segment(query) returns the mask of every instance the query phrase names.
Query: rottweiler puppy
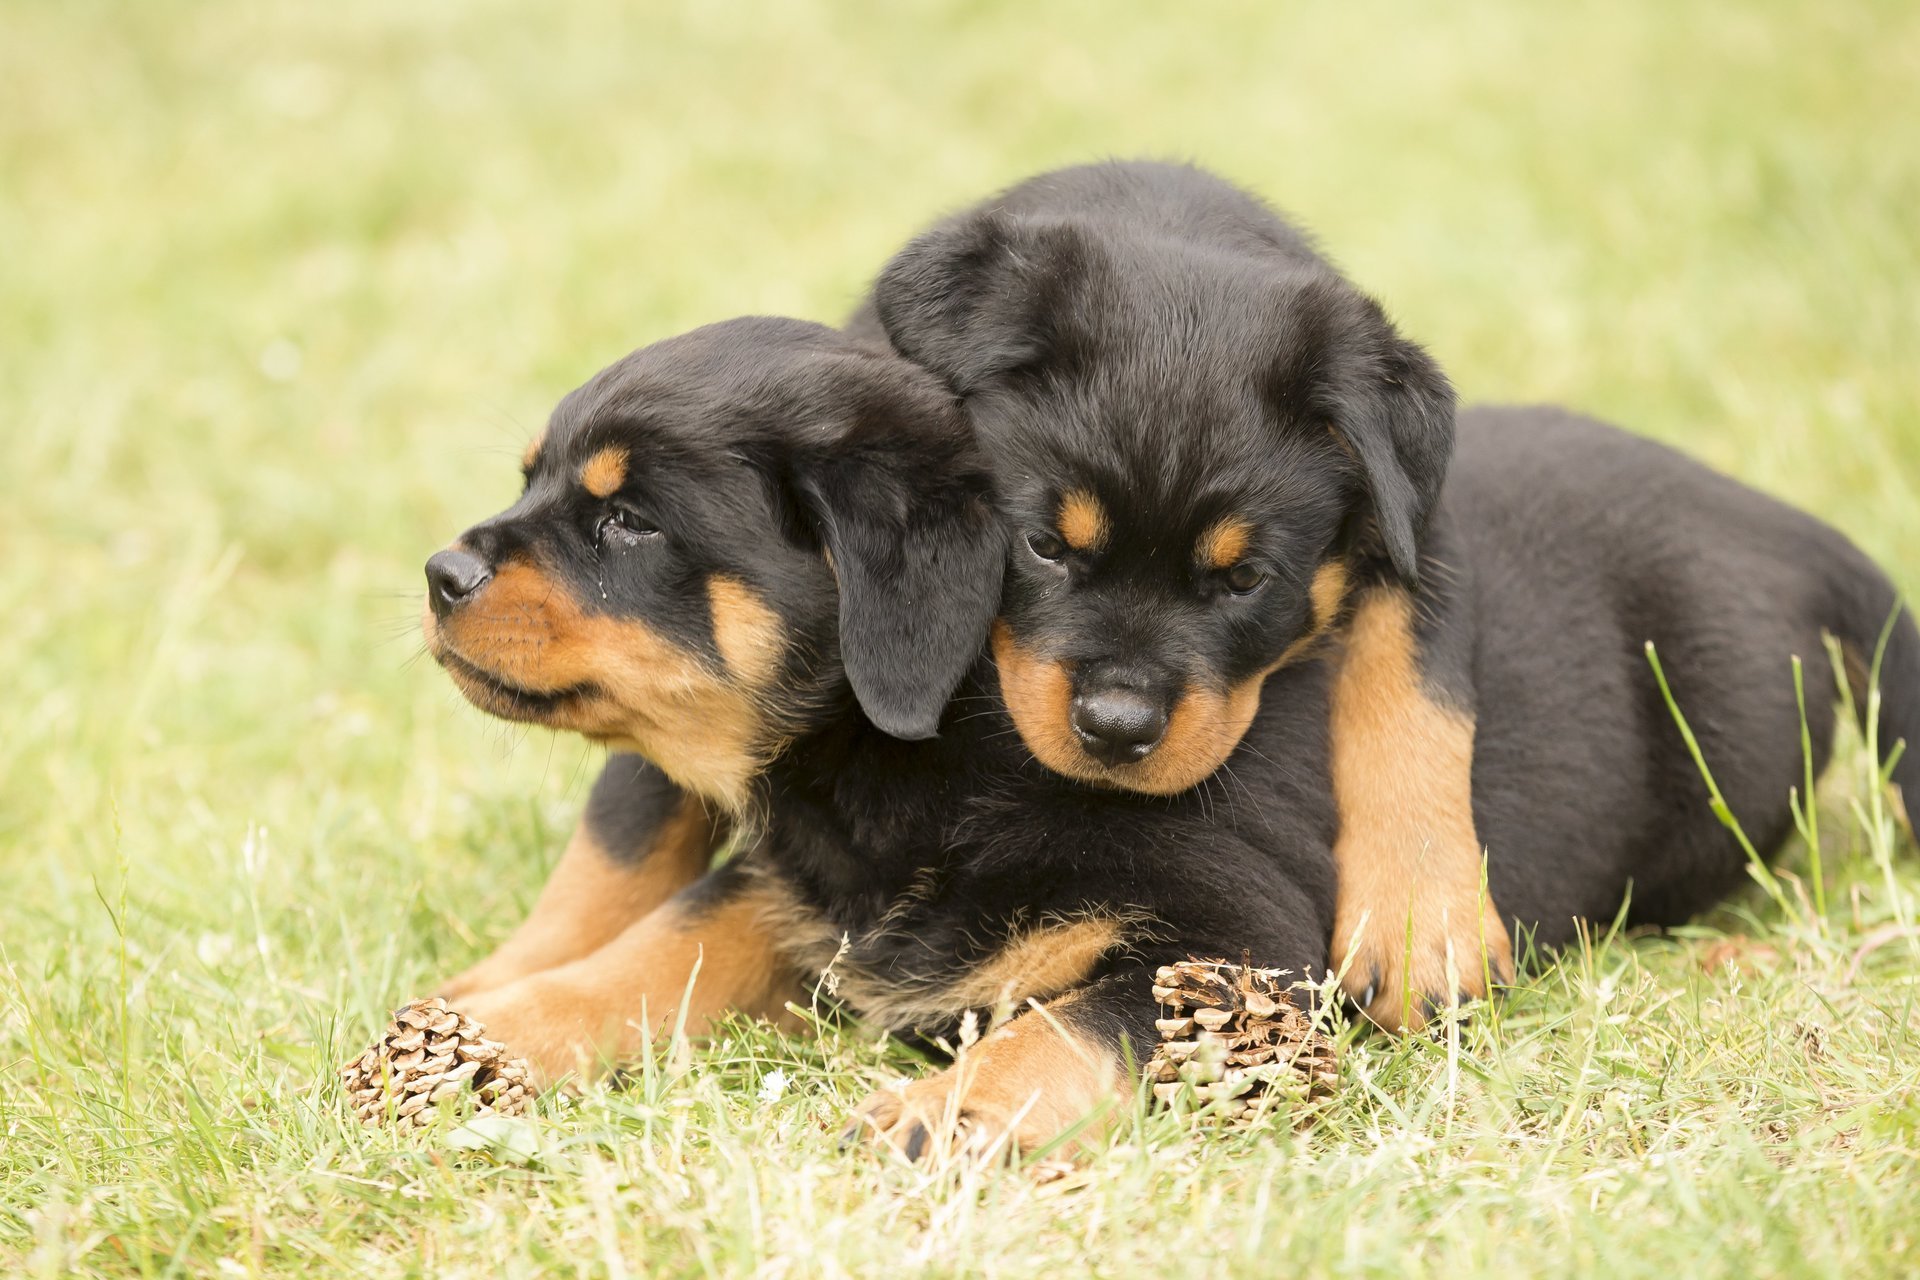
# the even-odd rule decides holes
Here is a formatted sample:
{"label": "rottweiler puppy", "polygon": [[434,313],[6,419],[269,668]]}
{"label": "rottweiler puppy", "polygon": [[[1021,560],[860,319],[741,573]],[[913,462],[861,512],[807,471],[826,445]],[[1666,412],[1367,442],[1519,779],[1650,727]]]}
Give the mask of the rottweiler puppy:
{"label": "rottweiler puppy", "polygon": [[1430,1007],[1482,995],[1511,973],[1510,932],[1484,888],[1481,841],[1469,805],[1475,724],[1454,671],[1406,672],[1419,585],[1436,571],[1422,545],[1453,447],[1455,396],[1440,368],[1288,224],[1247,193],[1194,167],[1117,161],[1045,173],[933,227],[889,262],[853,330],[883,333],[897,350],[940,375],[965,403],[1029,553],[1014,556],[993,641],[1004,695],[1018,730],[1039,761],[1097,785],[1167,795],[1216,773],[1235,750],[1272,672],[1335,639],[1345,649],[1334,708],[1334,785],[1342,818],[1335,857],[1341,873],[1333,949],[1354,1000],[1380,1024],[1419,1026]]}
{"label": "rottweiler puppy", "polygon": [[[1287,224],[1250,195],[1194,167],[1127,161],[1042,174],[938,224],[890,261],[853,329],[883,335],[960,396],[993,468],[1017,539],[993,636],[1000,688],[1015,727],[1040,762],[1098,786],[1164,795],[1227,768],[1235,777],[1291,763],[1234,754],[1272,672],[1306,654],[1336,650],[1330,741],[1339,885],[1331,955],[1354,1002],[1384,1026],[1417,1026],[1456,994],[1480,995],[1510,972],[1514,923],[1555,944],[1579,917],[1607,917],[1632,883],[1636,918],[1670,924],[1703,907],[1741,875],[1733,841],[1713,821],[1651,681],[1642,643],[1657,642],[1710,736],[1714,766],[1740,779],[1745,815],[1772,847],[1785,834],[1798,740],[1787,657],[1820,654],[1819,628],[1834,630],[1858,662],[1894,609],[1887,580],[1831,530],[1649,445],[1545,412],[1480,414],[1446,485],[1455,432],[1454,394],[1438,367]],[[1893,636],[1895,726],[1912,728],[1912,625]]]}
{"label": "rottweiler puppy", "polygon": [[[861,1017],[904,1033],[955,1039],[969,1014],[1014,1013],[950,1069],[869,1100],[861,1124],[916,1155],[963,1132],[1030,1145],[1051,1138],[1124,1085],[1128,1048],[1153,1042],[1152,969],[1190,954],[1251,955],[1303,975],[1324,967],[1332,922],[1334,809],[1327,769],[1328,668],[1305,660],[1270,677],[1267,697],[1286,713],[1252,718],[1235,773],[1166,796],[1086,785],[1033,760],[1002,701],[989,635],[1009,557],[1033,554],[997,515],[991,478],[957,403],[932,375],[881,346],[797,320],[747,319],[709,327],[635,352],[565,398],[527,457],[523,496],[427,562],[429,648],[473,702],[496,715],[581,733],[614,749],[579,831],[526,925],[499,952],[444,989],[546,1077],[632,1054],[660,1028],[737,1009],[777,1019],[822,981]],[[739,852],[709,872],[714,847],[729,838]]]}

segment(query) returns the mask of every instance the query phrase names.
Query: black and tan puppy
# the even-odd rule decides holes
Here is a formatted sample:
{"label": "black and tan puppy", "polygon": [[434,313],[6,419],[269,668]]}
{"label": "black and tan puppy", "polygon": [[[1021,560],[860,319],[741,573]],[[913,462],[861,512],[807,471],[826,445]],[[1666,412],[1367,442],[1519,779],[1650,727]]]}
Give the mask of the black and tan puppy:
{"label": "black and tan puppy", "polygon": [[[1658,644],[1716,768],[1738,779],[1736,808],[1771,849],[1786,834],[1799,746],[1789,656],[1820,654],[1823,627],[1840,636],[1857,669],[1895,605],[1887,580],[1833,531],[1658,448],[1548,411],[1474,413],[1463,425],[1450,483],[1454,398],[1442,373],[1287,225],[1253,198],[1197,168],[1111,162],[1040,175],[934,227],[888,264],[855,330],[881,329],[897,350],[938,373],[963,400],[1019,533],[993,641],[1002,692],[1019,734],[1042,763],[1100,786],[1165,794],[1226,768],[1235,778],[1291,767],[1293,761],[1234,753],[1270,673],[1326,640],[1339,655],[1330,737],[1339,884],[1332,955],[1354,1000],[1383,1025],[1416,1025],[1456,991],[1477,995],[1509,969],[1511,924],[1561,943],[1577,918],[1608,917],[1632,885],[1633,919],[1671,924],[1702,908],[1741,876],[1738,848],[1711,816],[1646,665],[1644,642]],[[1897,731],[1916,728],[1920,665],[1910,621],[1893,632],[1888,703]],[[1491,902],[1482,889],[1482,848],[1490,851]],[[1823,760],[1830,724],[1813,732]]]}
{"label": "black and tan puppy", "polygon": [[[1333,737],[1341,886],[1333,949],[1353,997],[1383,1025],[1419,1025],[1431,1005],[1480,994],[1511,971],[1508,930],[1483,889],[1482,850],[1469,807],[1474,728],[1464,671],[1411,667],[1420,584],[1439,573],[1423,546],[1454,442],[1454,393],[1439,368],[1293,229],[1252,197],[1194,167],[1109,162],[1040,175],[934,227],[889,262],[855,331],[881,330],[900,352],[938,373],[964,401],[1028,552],[1014,557],[994,642],[1007,707],[1034,756],[1058,771],[1099,785],[1166,795],[1197,784],[1227,762],[1260,703],[1263,680],[1331,636],[1344,644]],[[1425,592],[1425,614],[1433,617],[1445,591]]]}
{"label": "black and tan puppy", "polygon": [[[883,348],[801,322],[742,319],[638,351],[565,399],[527,460],[524,496],[429,561],[428,643],[470,699],[495,714],[581,733],[616,748],[575,840],[524,929],[447,991],[550,1078],[602,1056],[624,1057],[660,1025],[736,1009],[778,1018],[831,965],[839,998],[868,1019],[899,1030],[952,1036],[967,1012],[1020,1011],[953,1069],[874,1098],[862,1113],[875,1130],[915,1152],[958,1126],[1031,1144],[1054,1135],[1123,1084],[1124,1046],[1152,1040],[1151,969],[1188,954],[1243,954],[1302,973],[1324,966],[1331,923],[1333,806],[1326,768],[1326,670],[1307,661],[1271,677],[1268,695],[1288,712],[1254,719],[1240,751],[1285,767],[1242,769],[1230,788],[1193,788],[1168,798],[1087,786],[1035,763],[1002,708],[988,636],[1008,555],[1030,554],[999,520],[969,425],[934,377]],[[705,871],[711,848],[732,829],[745,847],[719,870]]]}

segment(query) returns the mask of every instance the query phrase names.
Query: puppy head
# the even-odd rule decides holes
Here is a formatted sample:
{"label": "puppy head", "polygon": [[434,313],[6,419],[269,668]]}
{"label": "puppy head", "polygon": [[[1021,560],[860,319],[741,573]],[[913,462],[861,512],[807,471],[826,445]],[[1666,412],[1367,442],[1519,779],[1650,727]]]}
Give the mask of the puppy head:
{"label": "puppy head", "polygon": [[1003,693],[1024,741],[1044,764],[1070,776],[1150,793],[1178,792],[1208,776],[1229,756],[1253,718],[1264,676],[1305,650],[1337,617],[1350,577],[1381,572],[1416,581],[1419,539],[1451,454],[1454,397],[1443,375],[1420,349],[1397,335],[1378,307],[1314,257],[1235,254],[1108,229],[989,213],[966,216],[919,239],[889,264],[875,290],[876,309],[897,349],[941,375],[962,396],[997,475],[1013,534],[1003,611],[993,634]]}
{"label": "puppy head", "polygon": [[989,479],[951,394],[901,358],[816,325],[757,317],[713,325],[632,353],[565,398],[525,459],[526,486],[518,501],[430,559],[424,627],[430,650],[472,702],[501,717],[564,729],[646,756],[686,787],[729,807],[743,804],[753,777],[793,737],[845,710],[847,691],[874,725],[901,738],[931,737],[950,694],[982,647],[1000,587],[1006,537],[992,509]]}

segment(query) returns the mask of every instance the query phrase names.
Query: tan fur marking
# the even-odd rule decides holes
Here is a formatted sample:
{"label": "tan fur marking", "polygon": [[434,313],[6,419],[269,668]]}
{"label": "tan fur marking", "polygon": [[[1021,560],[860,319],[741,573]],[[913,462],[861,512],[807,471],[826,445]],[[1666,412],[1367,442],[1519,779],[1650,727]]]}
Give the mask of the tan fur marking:
{"label": "tan fur marking", "polygon": [[812,983],[831,965],[838,997],[870,1023],[900,1031],[946,1022],[967,1012],[1048,997],[1078,984],[1105,953],[1137,937],[1152,936],[1157,922],[1144,912],[1102,911],[1066,918],[1052,917],[1014,932],[989,958],[953,982],[907,982],[896,972],[871,970],[861,963],[864,951],[912,927],[911,920],[937,885],[937,876],[920,877],[895,899],[873,927],[849,940],[843,928],[800,903],[776,880],[763,874],[766,914],[785,954],[802,977]]}
{"label": "tan fur marking", "polygon": [[[1484,995],[1483,954],[1496,982],[1507,980],[1513,970],[1509,935],[1492,903],[1481,896],[1482,848],[1473,823],[1471,781],[1475,726],[1471,717],[1433,701],[1420,682],[1410,598],[1397,588],[1375,588],[1363,593],[1356,606],[1332,692],[1331,763],[1340,828],[1335,848],[1338,884],[1333,961],[1346,967],[1345,988],[1357,998],[1376,988],[1365,1012],[1388,1029],[1420,1026],[1426,1019],[1422,995],[1447,1003],[1456,992]],[[1409,926],[1412,967],[1407,967]]]}
{"label": "tan fur marking", "polygon": [[532,470],[537,460],[544,441],[544,434],[530,440],[524,450],[521,460],[521,471],[527,472]]}
{"label": "tan fur marking", "polygon": [[1313,608],[1315,631],[1323,631],[1333,625],[1345,600],[1349,584],[1349,574],[1345,561],[1334,560],[1323,563],[1316,571],[1309,592]]}
{"label": "tan fur marking", "polygon": [[1230,517],[1213,524],[1201,534],[1197,546],[1198,559],[1201,563],[1218,570],[1229,569],[1241,560],[1250,544],[1253,528],[1248,522],[1237,517]]}
{"label": "tan fur marking", "polygon": [[[745,805],[749,783],[781,743],[750,683],[738,680],[639,621],[586,613],[564,585],[522,560],[504,565],[480,595],[442,624],[426,611],[422,624],[430,649],[469,699],[484,710],[506,718],[572,730],[609,745],[645,756],[681,785],[737,812]],[[756,632],[744,598],[728,598],[734,638],[745,641],[735,653],[751,675],[764,656],[765,630]],[[529,694],[562,696],[557,705],[536,707],[523,697],[473,678],[471,667]]]}
{"label": "tan fur marking", "polygon": [[1197,784],[1219,767],[1244,735],[1258,707],[1261,676],[1223,692],[1192,686],[1173,707],[1161,745],[1139,763],[1107,767],[1086,754],[1074,735],[1068,718],[1072,684],[1064,666],[1019,647],[1003,620],[996,620],[991,636],[1003,699],[1023,741],[1041,763],[1066,776],[1148,794],[1174,794]]}
{"label": "tan fur marking", "polygon": [[707,581],[715,643],[730,674],[754,687],[762,686],[777,675],[785,648],[784,629],[777,614],[753,591],[737,579],[715,575]]}
{"label": "tan fur marking", "polygon": [[1019,734],[1036,759],[1057,772],[1078,779],[1150,794],[1173,794],[1189,788],[1213,773],[1235,749],[1257,713],[1264,680],[1279,668],[1299,659],[1323,639],[1339,618],[1348,588],[1348,570],[1342,561],[1326,561],[1316,571],[1309,590],[1313,615],[1309,630],[1289,645],[1271,665],[1223,691],[1192,685],[1174,706],[1161,745],[1139,763],[1109,766],[1093,759],[1082,749],[1070,723],[1071,677],[1066,667],[1019,646],[1004,620],[994,621],[991,638],[1002,695]]}
{"label": "tan fur marking", "polygon": [[[1027,1009],[962,1051],[953,1066],[930,1077],[875,1091],[855,1110],[855,1120],[864,1130],[897,1149],[904,1149],[925,1129],[924,1147],[915,1154],[939,1164],[956,1156],[989,1156],[1041,1147],[1090,1117],[1118,1096],[1124,1074],[1113,1049],[1073,1025],[1070,1012],[1079,994],[1071,993],[1037,1008]],[[1110,1109],[1073,1138],[1074,1147],[1096,1136],[1112,1113]]]}
{"label": "tan fur marking", "polygon": [[768,913],[780,904],[765,898],[757,886],[724,902],[699,904],[677,896],[586,957],[534,975],[466,1002],[462,1010],[485,1024],[488,1035],[527,1059],[543,1085],[573,1070],[593,1075],[605,1061],[631,1061],[649,1041],[658,1042],[683,1015],[687,1029],[697,1035],[708,1022],[735,1010],[793,1028],[799,1024],[785,1006],[804,999],[804,987],[777,948]]}
{"label": "tan fur marking", "polygon": [[1312,620],[1308,630],[1288,645],[1276,662],[1255,678],[1256,685],[1274,672],[1304,656],[1326,637],[1338,619],[1348,586],[1348,572],[1344,562],[1336,560],[1324,563],[1316,571],[1308,591],[1312,609]]}
{"label": "tan fur marking", "polygon": [[489,956],[440,987],[438,994],[452,1000],[504,986],[517,979],[587,956],[705,873],[730,824],[710,812],[697,797],[688,797],[664,820],[644,850],[608,850],[582,820],[527,918],[504,943]]}
{"label": "tan fur marking", "polygon": [[1073,549],[1083,551],[1096,550],[1105,544],[1110,531],[1107,513],[1098,498],[1088,491],[1077,490],[1067,493],[1061,500],[1056,522],[1061,538]]}
{"label": "tan fur marking", "polygon": [[607,446],[594,453],[580,469],[580,481],[589,493],[596,497],[605,498],[618,491],[626,481],[629,459],[628,450],[619,446]]}
{"label": "tan fur marking", "polygon": [[1083,982],[1102,957],[1122,942],[1122,931],[1117,920],[1088,918],[1040,928],[1015,936],[987,962],[973,969],[949,990],[954,1009],[1019,1006],[1029,999],[1048,998]]}

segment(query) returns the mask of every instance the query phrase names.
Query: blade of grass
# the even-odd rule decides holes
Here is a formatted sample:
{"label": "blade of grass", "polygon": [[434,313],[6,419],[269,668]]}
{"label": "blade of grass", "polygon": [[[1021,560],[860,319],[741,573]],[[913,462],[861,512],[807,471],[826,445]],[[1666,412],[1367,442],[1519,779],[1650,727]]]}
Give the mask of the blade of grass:
{"label": "blade of grass", "polygon": [[1819,826],[1814,757],[1805,697],[1803,663],[1799,655],[1794,655],[1792,661],[1803,761],[1803,790],[1790,798],[1795,822],[1808,846],[1808,873],[1812,883],[1813,909],[1820,929],[1824,932],[1827,927],[1827,911]]}
{"label": "blade of grass", "polygon": [[1749,838],[1725,799],[1707,763],[1697,738],[1675,698],[1652,641],[1645,643],[1645,651],[1666,704],[1682,736],[1691,757],[1709,792],[1710,806],[1717,819],[1735,838],[1746,856],[1748,874],[1768,893],[1782,913],[1797,925],[1804,924],[1799,912]]}

